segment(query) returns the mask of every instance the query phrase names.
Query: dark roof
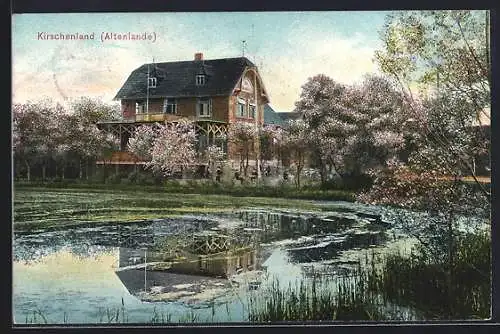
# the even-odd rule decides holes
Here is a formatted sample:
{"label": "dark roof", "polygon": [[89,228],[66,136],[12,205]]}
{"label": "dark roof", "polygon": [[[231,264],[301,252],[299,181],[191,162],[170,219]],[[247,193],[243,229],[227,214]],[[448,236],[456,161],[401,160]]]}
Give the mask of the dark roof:
{"label": "dark roof", "polygon": [[268,103],[264,107],[264,124],[277,125],[282,126],[284,125],[284,121],[282,117],[276,112],[272,108]]}
{"label": "dark roof", "polygon": [[[149,98],[162,97],[181,97],[204,96],[225,96],[230,95],[238,80],[247,66],[255,66],[252,62],[245,57],[231,58],[207,60],[199,60],[170,62],[145,64],[136,69],[132,72],[115,97],[115,99],[132,98],[146,98],[147,90],[147,74],[149,65],[150,76],[155,76],[157,79],[157,87],[149,89]],[[196,74],[206,74],[206,85],[196,86]]]}
{"label": "dark roof", "polygon": [[268,104],[267,103],[264,107],[264,122],[265,124],[276,125],[283,127],[287,125],[288,121],[292,119],[298,119],[301,115],[297,112],[277,112]]}

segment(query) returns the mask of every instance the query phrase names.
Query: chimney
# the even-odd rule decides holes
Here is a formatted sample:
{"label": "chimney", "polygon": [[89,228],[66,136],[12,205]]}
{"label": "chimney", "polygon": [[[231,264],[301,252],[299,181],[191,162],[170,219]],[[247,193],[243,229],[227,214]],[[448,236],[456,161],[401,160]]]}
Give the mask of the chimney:
{"label": "chimney", "polygon": [[203,53],[198,53],[200,52],[196,53],[195,52],[194,59],[195,61],[199,61],[203,60]]}

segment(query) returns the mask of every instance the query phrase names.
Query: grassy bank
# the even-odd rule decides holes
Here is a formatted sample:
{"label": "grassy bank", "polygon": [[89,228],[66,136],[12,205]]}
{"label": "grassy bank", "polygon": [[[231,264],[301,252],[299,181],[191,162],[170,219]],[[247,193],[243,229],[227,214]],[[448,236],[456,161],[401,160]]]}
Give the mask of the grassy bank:
{"label": "grassy bank", "polygon": [[275,197],[259,197],[249,192],[246,197],[241,196],[203,193],[193,194],[167,191],[163,188],[147,188],[138,186],[123,188],[96,188],[88,187],[64,188],[35,186],[37,187],[17,186],[14,191],[14,230],[28,230],[58,226],[65,226],[85,224],[103,224],[111,222],[127,222],[158,218],[172,217],[189,214],[221,213],[243,208],[256,207],[314,210],[319,209],[313,201]]}
{"label": "grassy bank", "polygon": [[223,195],[238,197],[266,197],[277,198],[320,200],[343,201],[355,201],[355,194],[351,191],[323,189],[316,187],[304,187],[299,189],[291,184],[282,184],[275,186],[254,183],[244,184],[223,184],[209,181],[191,180],[168,181],[161,185],[114,184],[77,182],[74,180],[62,182],[31,182],[19,181],[15,183],[14,189],[30,189],[34,188],[53,189],[70,189],[93,190],[124,191],[145,191],[155,193],[188,194],[200,194]]}

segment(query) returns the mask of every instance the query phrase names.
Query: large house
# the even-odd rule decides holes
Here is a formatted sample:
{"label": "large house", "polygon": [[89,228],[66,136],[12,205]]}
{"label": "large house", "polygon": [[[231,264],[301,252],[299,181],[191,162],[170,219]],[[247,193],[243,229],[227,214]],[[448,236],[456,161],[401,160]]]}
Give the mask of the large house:
{"label": "large house", "polygon": [[252,62],[245,57],[205,60],[202,53],[195,53],[194,60],[144,64],[131,73],[114,98],[121,101],[122,120],[115,122],[100,122],[97,127],[115,134],[120,140],[120,150],[106,163],[117,164],[134,164],[138,160],[126,151],[128,140],[138,125],[174,122],[182,118],[194,121],[196,125],[199,149],[214,144],[222,146],[230,158],[234,155],[231,148],[227,146],[226,134],[229,126],[236,122],[249,122],[258,125],[264,124],[264,106],[269,103],[269,97],[257,68]]}

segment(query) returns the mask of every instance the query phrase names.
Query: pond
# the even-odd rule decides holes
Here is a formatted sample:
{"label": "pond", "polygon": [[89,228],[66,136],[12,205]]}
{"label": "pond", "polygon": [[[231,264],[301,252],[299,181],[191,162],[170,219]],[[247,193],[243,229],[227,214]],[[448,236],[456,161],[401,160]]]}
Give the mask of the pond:
{"label": "pond", "polygon": [[119,319],[128,323],[143,323],[157,320],[177,322],[248,322],[248,305],[253,295],[265,294],[266,289],[277,280],[284,286],[302,281],[319,274],[328,277],[346,277],[359,266],[368,255],[381,254],[391,249],[408,249],[415,242],[395,220],[391,220],[390,210],[378,207],[344,202],[330,203],[322,210],[309,212],[305,211],[251,208],[218,214],[186,215],[178,218],[156,219],[146,222],[125,224],[121,223],[98,226],[86,226],[15,233],[13,241],[13,309],[14,323],[104,323]]}

